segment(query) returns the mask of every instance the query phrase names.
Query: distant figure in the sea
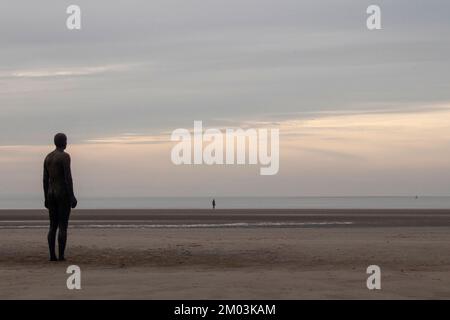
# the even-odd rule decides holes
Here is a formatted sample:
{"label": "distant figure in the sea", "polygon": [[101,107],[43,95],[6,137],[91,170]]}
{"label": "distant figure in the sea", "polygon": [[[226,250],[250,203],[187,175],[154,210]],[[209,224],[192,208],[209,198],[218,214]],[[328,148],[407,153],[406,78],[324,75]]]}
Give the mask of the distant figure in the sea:
{"label": "distant figure in the sea", "polygon": [[[45,207],[49,210],[50,226],[48,236],[48,242],[50,257],[50,261],[65,261],[64,255],[67,238],[67,230],[71,208],[75,208],[77,204],[77,200],[74,195],[72,178],[71,174],[70,155],[64,151],[67,145],[67,139],[66,135],[62,133],[57,133],[54,138],[54,143],[56,147],[54,151],[47,155],[44,162],[43,183],[45,199]],[[58,246],[59,256],[57,257],[55,251],[56,234],[58,229]]]}
{"label": "distant figure in the sea", "polygon": [[212,206],[214,210],[216,206],[216,202],[214,198],[212,201]]}

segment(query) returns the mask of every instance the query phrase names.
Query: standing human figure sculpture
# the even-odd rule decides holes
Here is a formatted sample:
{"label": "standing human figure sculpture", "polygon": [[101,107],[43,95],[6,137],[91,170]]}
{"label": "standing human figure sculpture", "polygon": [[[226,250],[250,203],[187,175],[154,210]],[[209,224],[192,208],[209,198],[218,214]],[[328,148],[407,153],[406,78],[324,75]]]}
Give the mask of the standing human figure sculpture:
{"label": "standing human figure sculpture", "polygon": [[[65,251],[67,239],[67,231],[71,209],[77,207],[77,200],[74,194],[72,177],[71,172],[71,159],[69,154],[64,151],[67,146],[67,139],[66,135],[62,133],[57,133],[54,138],[55,150],[47,155],[44,162],[43,183],[45,202],[45,206],[49,211],[49,215],[50,225],[48,235],[48,242],[50,257],[50,261],[65,261]],[[56,235],[58,231],[58,256],[57,258],[55,250],[56,242]]]}

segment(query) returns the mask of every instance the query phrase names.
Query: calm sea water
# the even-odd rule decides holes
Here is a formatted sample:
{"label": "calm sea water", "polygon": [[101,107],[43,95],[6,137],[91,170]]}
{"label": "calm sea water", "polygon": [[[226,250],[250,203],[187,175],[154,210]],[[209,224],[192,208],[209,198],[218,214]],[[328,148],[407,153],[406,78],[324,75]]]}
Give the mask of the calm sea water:
{"label": "calm sea water", "polygon": [[[271,209],[283,208],[338,209],[372,209],[398,209],[402,208],[443,209],[450,209],[450,197],[429,197],[425,196],[416,198],[412,196],[410,197],[288,197],[284,198],[278,197],[216,197],[217,208],[227,209],[240,208]],[[166,197],[150,198],[85,198],[79,197],[79,209],[158,209],[162,208],[173,209],[193,208],[206,209],[211,207],[212,198],[203,197],[187,198],[170,198]],[[43,207],[42,199],[30,197],[21,199],[15,198],[10,198],[0,199],[0,209],[37,209]]]}

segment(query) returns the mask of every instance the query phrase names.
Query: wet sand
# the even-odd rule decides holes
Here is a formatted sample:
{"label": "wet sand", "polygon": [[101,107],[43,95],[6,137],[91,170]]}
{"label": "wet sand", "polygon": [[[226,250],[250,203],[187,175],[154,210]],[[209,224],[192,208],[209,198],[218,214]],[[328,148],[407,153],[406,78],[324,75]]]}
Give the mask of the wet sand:
{"label": "wet sand", "polygon": [[[281,212],[286,216],[274,218],[279,212],[250,212],[198,211],[194,214],[183,211],[159,212],[131,211],[96,212],[74,211],[73,222],[79,219],[81,226],[70,228],[66,262],[47,262],[46,228],[18,229],[12,225],[0,231],[0,299],[258,299],[392,299],[407,298],[450,299],[450,236],[449,213],[444,211],[383,211],[359,213],[352,211],[323,211]],[[352,225],[327,226],[323,225],[309,225],[292,227],[238,227],[194,228],[174,227],[142,228],[89,228],[84,221],[116,222],[130,221],[135,225],[168,224],[172,225],[210,221],[217,222],[294,221],[298,222],[333,221],[354,221]],[[382,273],[382,290],[370,291],[366,288],[366,268],[373,264],[380,266]],[[80,266],[82,273],[82,290],[68,290],[66,268],[72,264]],[[28,215],[44,224],[46,216],[44,212],[19,211],[22,215],[9,211],[0,213],[0,226],[11,219],[11,213],[18,222]],[[44,216],[34,218],[38,212]]]}
{"label": "wet sand", "polygon": [[[195,209],[187,209],[183,210],[171,209],[123,210],[102,209],[104,210],[74,210],[71,215],[71,223],[73,227],[81,226],[106,225],[154,225],[161,226],[213,224],[217,225],[226,224],[247,223],[253,226],[268,224],[276,225],[283,222],[288,228],[289,224],[314,227],[318,224],[341,225],[351,224],[356,227],[419,227],[450,226],[450,210],[432,209],[340,209],[333,210],[325,209],[269,209],[265,210],[257,209],[219,209],[215,210]],[[48,214],[46,210],[0,210],[0,228],[10,226],[14,227],[21,226],[48,226]]]}

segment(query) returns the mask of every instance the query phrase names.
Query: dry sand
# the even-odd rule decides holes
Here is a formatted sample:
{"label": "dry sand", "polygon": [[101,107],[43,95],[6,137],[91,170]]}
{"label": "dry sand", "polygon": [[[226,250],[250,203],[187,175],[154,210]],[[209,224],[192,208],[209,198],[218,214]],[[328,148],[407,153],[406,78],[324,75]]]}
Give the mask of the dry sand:
{"label": "dry sand", "polygon": [[[321,298],[330,299],[370,299],[411,298],[450,299],[450,227],[351,227],[333,228],[217,228],[193,229],[70,229],[67,262],[47,262],[46,229],[0,229],[0,299],[222,299],[298,299]],[[382,290],[370,291],[366,288],[366,267],[372,264],[380,265],[382,273]],[[66,267],[72,264],[80,266],[82,273],[82,290],[68,290],[66,286]]]}

